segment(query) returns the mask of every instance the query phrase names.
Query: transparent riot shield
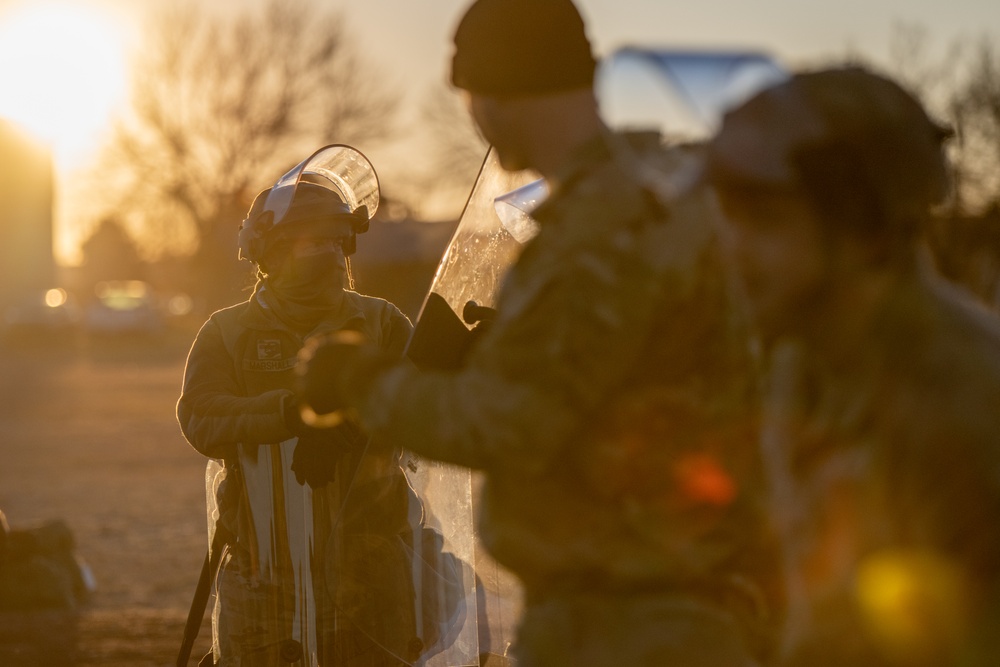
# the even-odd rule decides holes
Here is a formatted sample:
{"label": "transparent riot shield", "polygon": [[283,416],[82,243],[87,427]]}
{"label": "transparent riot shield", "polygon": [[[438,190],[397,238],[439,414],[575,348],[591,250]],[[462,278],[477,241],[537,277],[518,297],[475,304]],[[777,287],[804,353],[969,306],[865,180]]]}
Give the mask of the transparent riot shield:
{"label": "transparent riot shield", "polygon": [[[530,213],[548,194],[545,183],[529,172],[505,173],[491,148],[486,157],[456,231],[440,263],[416,323],[406,354],[421,368],[460,369],[463,357],[474,343],[476,326],[490,317],[504,274],[538,229]],[[781,81],[786,75],[781,66],[764,54],[744,52],[691,52],[627,48],[610,55],[599,67],[596,89],[602,113],[612,129],[656,129],[662,134],[666,150],[705,141],[716,128],[725,110],[764,87]],[[505,655],[513,640],[521,606],[521,593],[518,581],[476,544],[474,558],[478,606],[480,650],[483,654]],[[683,159],[665,160],[655,165],[636,164],[636,173],[663,197],[678,196],[697,182],[698,164],[688,158],[698,153],[686,151]],[[474,500],[481,479],[468,472]]]}
{"label": "transparent riot shield", "polygon": [[[530,197],[518,198],[518,189],[526,185],[539,190],[543,187],[531,172],[508,173],[501,168],[492,148],[486,157],[453,237],[438,267],[408,346],[407,354],[420,368],[457,369],[474,338],[472,330],[479,322],[489,318],[503,275],[532,234],[533,223],[525,211],[534,202]],[[497,203],[498,195],[513,194],[503,202]],[[503,224],[504,218],[510,221],[514,234]],[[505,214],[503,219],[498,214],[498,210]]]}
{"label": "transparent riot shield", "polygon": [[[210,529],[222,514],[235,512],[228,522],[235,535],[228,539],[215,589],[213,648],[226,665],[248,667],[288,665],[377,667],[407,665],[439,665],[443,667],[478,664],[470,498],[467,474],[457,487],[449,471],[403,457],[399,451],[371,442],[356,429],[352,431],[353,444],[338,455],[331,478],[321,484],[298,481],[292,468],[297,438],[273,445],[238,445],[238,460],[224,468],[212,461],[208,473],[210,500],[219,500],[210,516]],[[424,497],[433,492],[433,503]]]}
{"label": "transparent riot shield", "polygon": [[[451,243],[440,263],[407,349],[407,355],[419,368],[458,369],[474,338],[474,327],[490,317],[504,272],[516,258],[525,242],[533,235],[533,222],[528,214],[544,194],[544,186],[529,172],[510,173],[501,169],[494,152],[489,150]],[[521,590],[517,580],[489,556],[469,532],[467,546],[472,554],[474,593],[469,609],[475,611],[477,627],[476,643],[478,655],[506,657],[512,644],[521,606]],[[460,487],[469,495],[456,495],[452,501],[472,508],[481,478],[467,469],[434,464],[438,470],[448,469],[453,493]],[[506,200],[498,203],[497,195],[510,193]],[[436,500],[440,493],[427,494]]]}

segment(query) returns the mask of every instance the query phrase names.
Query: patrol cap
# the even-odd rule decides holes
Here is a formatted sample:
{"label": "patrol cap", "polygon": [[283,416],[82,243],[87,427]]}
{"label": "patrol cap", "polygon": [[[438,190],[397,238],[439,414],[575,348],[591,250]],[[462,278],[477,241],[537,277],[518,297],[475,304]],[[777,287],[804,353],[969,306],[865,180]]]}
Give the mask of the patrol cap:
{"label": "patrol cap", "polygon": [[543,94],[593,86],[596,65],[581,16],[571,0],[475,0],[460,22],[454,37],[455,49],[452,64],[451,80],[455,87],[474,93],[500,97]]}
{"label": "patrol cap", "polygon": [[804,189],[807,194],[830,200],[821,192],[845,184],[860,184],[877,200],[874,204],[885,218],[925,216],[928,209],[946,196],[949,182],[942,142],[951,134],[931,119],[919,102],[896,83],[858,66],[799,73],[785,82],[764,90],[725,115],[721,129],[708,145],[706,171],[708,179],[716,186],[750,186],[792,190]]}

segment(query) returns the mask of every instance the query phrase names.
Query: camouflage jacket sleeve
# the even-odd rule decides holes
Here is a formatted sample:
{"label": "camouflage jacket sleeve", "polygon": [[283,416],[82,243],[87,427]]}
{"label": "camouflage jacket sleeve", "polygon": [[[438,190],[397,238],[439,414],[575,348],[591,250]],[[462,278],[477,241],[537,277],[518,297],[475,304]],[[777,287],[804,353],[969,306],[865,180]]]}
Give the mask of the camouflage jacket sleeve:
{"label": "camouflage jacket sleeve", "polygon": [[235,311],[224,311],[209,319],[200,330],[189,353],[185,369],[182,392],[176,408],[177,418],[182,432],[190,444],[201,453],[213,457],[222,457],[226,450],[237,443],[269,443],[280,442],[292,436],[282,418],[284,402],[292,396],[291,389],[276,389],[256,396],[246,397],[240,383],[232,356],[225,343],[222,327],[228,324],[236,326],[236,322],[224,317]]}
{"label": "camouflage jacket sleeve", "polygon": [[421,372],[401,366],[380,377],[359,408],[367,425],[405,447],[425,456],[476,468],[510,465],[529,472],[543,469],[583,425],[583,419],[601,406],[634,367],[650,334],[653,314],[662,304],[664,266],[682,261],[670,235],[689,231],[670,223],[648,194],[612,164],[575,185],[570,193],[554,198],[535,214],[541,221],[541,232],[526,248],[506,278],[498,303],[497,319],[472,350],[465,367],[458,373]]}

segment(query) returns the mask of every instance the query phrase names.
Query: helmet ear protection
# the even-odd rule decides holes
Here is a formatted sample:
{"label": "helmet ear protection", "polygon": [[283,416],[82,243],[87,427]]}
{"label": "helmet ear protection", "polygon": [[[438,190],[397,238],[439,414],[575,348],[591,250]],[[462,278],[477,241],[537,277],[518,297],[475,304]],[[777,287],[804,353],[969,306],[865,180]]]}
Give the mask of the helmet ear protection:
{"label": "helmet ear protection", "polygon": [[343,248],[345,256],[353,255],[357,249],[357,234],[368,232],[370,225],[370,219],[367,206],[363,204],[350,214],[352,218],[351,224],[353,232],[349,238],[344,241]]}
{"label": "helmet ear protection", "polygon": [[241,223],[238,234],[239,259],[259,263],[264,251],[264,235],[274,227],[274,212],[264,209],[264,203],[271,190],[269,189],[260,193],[255,199],[246,217]]}
{"label": "helmet ear protection", "polygon": [[362,204],[351,213],[355,220],[353,227],[355,234],[366,233],[369,229],[371,216],[366,205]]}

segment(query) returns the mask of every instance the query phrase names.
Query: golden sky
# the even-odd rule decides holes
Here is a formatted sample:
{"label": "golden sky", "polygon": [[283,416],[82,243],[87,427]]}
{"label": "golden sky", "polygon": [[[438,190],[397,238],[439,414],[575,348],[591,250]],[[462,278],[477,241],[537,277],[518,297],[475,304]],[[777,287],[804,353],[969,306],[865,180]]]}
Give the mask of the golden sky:
{"label": "golden sky", "polygon": [[[699,0],[683,3],[670,0],[577,0],[596,52],[602,56],[623,45],[708,48],[752,48],[768,51],[789,65],[859,52],[884,62],[890,37],[900,23],[924,27],[932,47],[941,50],[956,40],[970,40],[985,34],[1000,39],[1000,11],[995,0],[842,0],[827,2],[807,0]],[[71,178],[73,170],[84,164],[125,93],[125,54],[130,40],[142,39],[140,28],[145,13],[173,0],[0,0],[0,115],[17,121],[51,144],[62,178]],[[345,17],[363,55],[382,72],[387,84],[401,88],[410,109],[416,109],[431,87],[446,83],[452,31],[469,0],[308,0],[324,10],[335,8]],[[369,153],[385,178],[392,179],[392,167],[408,149],[405,141]],[[260,0],[200,0],[216,11],[236,11]],[[72,234],[61,234],[59,256],[71,253]],[[409,136],[419,135],[419,128],[410,128]]]}

